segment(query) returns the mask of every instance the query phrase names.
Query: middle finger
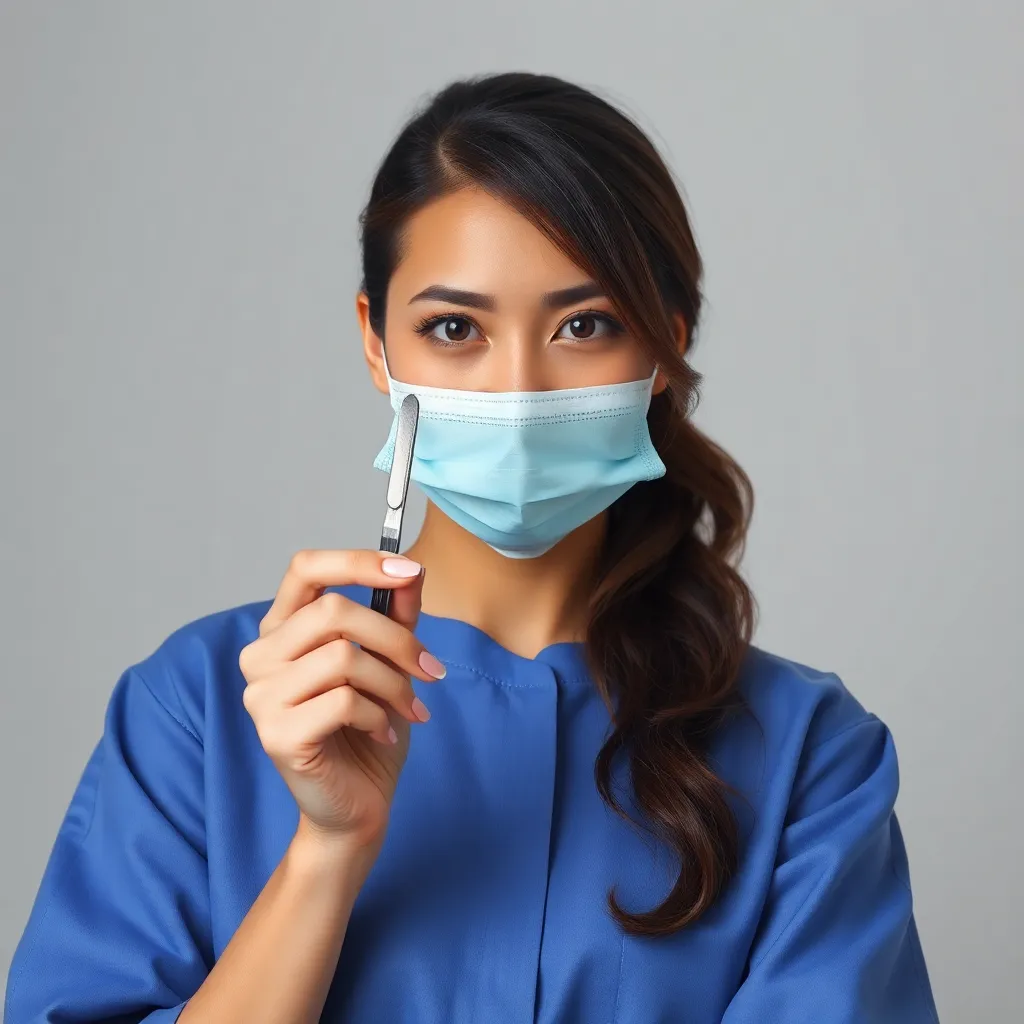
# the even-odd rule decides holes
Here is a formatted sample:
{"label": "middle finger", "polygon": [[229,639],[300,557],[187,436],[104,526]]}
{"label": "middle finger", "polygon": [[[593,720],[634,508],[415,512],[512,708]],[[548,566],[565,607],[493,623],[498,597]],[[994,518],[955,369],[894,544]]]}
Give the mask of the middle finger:
{"label": "middle finger", "polygon": [[389,705],[412,722],[427,721],[429,712],[424,717],[417,713],[416,705],[426,710],[417,699],[408,677],[346,640],[335,640],[304,655],[279,672],[262,680],[267,699],[294,707],[341,685],[349,685],[379,703]]}
{"label": "middle finger", "polygon": [[263,665],[268,669],[281,662],[294,660],[337,638],[344,638],[359,644],[364,649],[384,656],[402,671],[430,683],[444,677],[446,670],[439,660],[429,653],[411,630],[374,610],[335,592],[329,592],[299,610],[254,644],[255,675]]}

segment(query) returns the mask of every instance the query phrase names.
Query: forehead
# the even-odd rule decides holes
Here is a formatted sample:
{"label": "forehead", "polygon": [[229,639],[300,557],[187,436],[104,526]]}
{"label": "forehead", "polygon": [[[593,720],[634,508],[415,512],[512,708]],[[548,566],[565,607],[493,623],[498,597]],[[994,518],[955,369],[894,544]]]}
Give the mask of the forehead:
{"label": "forehead", "polygon": [[475,187],[466,187],[427,204],[411,217],[404,228],[401,260],[390,283],[395,294],[413,294],[428,284],[440,283],[496,294],[515,292],[536,293],[584,281],[589,275],[570,260],[539,228],[508,204]]}

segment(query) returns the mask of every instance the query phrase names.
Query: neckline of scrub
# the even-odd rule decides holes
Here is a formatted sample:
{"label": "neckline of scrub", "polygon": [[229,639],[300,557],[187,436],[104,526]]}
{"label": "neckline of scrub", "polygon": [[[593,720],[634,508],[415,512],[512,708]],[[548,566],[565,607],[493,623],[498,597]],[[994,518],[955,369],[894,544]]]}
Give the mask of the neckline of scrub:
{"label": "neckline of scrub", "polygon": [[[561,641],[548,645],[531,658],[516,653],[505,647],[483,630],[461,619],[431,614],[421,610],[415,631],[430,652],[447,665],[472,672],[483,678],[509,685],[551,685],[553,672],[562,685],[591,685],[592,679],[585,657],[585,643],[576,641]],[[372,590],[364,585],[330,585],[325,591],[333,591],[369,606]]]}
{"label": "neckline of scrub", "polygon": [[585,643],[576,641],[560,641],[547,645],[531,658],[508,649],[479,627],[460,619],[431,614],[421,610],[416,631],[429,650],[445,663],[484,675],[497,675],[500,682],[536,683],[550,679],[550,670],[554,671],[562,684],[591,683],[591,678],[585,657]]}

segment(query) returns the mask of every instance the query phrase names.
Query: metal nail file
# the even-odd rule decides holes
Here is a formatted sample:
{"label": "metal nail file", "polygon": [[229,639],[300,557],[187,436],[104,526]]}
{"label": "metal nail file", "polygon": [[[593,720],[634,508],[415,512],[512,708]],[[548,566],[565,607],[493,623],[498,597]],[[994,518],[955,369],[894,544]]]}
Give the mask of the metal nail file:
{"label": "metal nail file", "polygon": [[[402,523],[407,497],[419,415],[419,403],[415,395],[409,394],[403,400],[399,410],[394,453],[387,491],[387,506],[380,541],[380,550],[398,554],[401,537]],[[370,608],[387,615],[390,607],[391,589],[373,588]]]}

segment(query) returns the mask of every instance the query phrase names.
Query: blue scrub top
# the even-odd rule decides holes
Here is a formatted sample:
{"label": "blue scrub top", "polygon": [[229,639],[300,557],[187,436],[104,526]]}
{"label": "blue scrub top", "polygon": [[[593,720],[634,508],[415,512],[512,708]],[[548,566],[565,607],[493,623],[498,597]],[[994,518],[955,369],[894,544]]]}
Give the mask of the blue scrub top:
{"label": "blue scrub top", "polygon": [[[415,725],[382,852],[357,900],[321,1021],[342,1024],[561,1024],[935,1022],[937,1018],[913,915],[906,854],[893,808],[898,788],[897,758],[890,733],[835,677],[752,648],[740,684],[755,718],[742,714],[722,728],[712,748],[712,766],[746,798],[734,804],[741,828],[740,870],[709,913],[671,937],[624,936],[605,908],[610,886],[627,910],[651,909],[669,892],[678,871],[666,849],[610,812],[595,790],[593,764],[611,723],[587,673],[581,644],[557,643],[531,659],[516,655],[465,622],[422,614],[415,632],[449,669],[443,682],[412,684],[433,713],[429,724]],[[5,1003],[7,1024],[174,1021],[206,976],[281,859],[298,823],[297,806],[262,747],[241,698],[245,683],[237,660],[270,605],[266,600],[207,616],[173,633],[152,655],[123,673],[110,698],[103,731],[66,812],[12,965]],[[633,815],[623,760],[615,784]],[[331,588],[367,604],[365,587]]]}

